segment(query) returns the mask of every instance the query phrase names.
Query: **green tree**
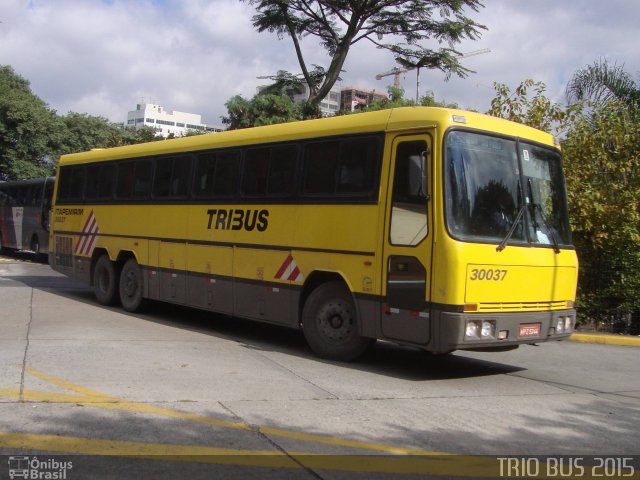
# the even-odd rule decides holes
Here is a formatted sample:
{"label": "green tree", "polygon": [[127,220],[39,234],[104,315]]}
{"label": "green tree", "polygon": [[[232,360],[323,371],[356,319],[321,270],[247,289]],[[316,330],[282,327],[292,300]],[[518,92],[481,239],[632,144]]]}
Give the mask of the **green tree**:
{"label": "green tree", "polygon": [[526,79],[512,92],[508,85],[494,82],[495,96],[491,103],[491,107],[487,114],[531,126],[538,129],[549,132],[562,129],[571,116],[575,113],[575,108],[566,108],[559,104],[553,102],[545,96],[546,86],[543,82],[535,82],[531,79]]}
{"label": "green tree", "polygon": [[640,309],[640,196],[640,125],[635,110],[616,100],[595,107],[587,114],[578,115],[567,130],[562,146],[564,157],[573,237],[581,262],[579,293],[580,307],[584,316],[599,320],[616,320]]}
{"label": "green tree", "polygon": [[54,111],[50,109],[41,99],[32,93],[29,82],[16,73],[10,66],[0,66],[0,180],[22,179],[48,175],[53,172],[53,162],[57,149],[57,143],[60,138],[62,127]]}
{"label": "green tree", "polygon": [[138,129],[131,127],[126,127],[116,123],[112,123],[106,118],[99,116],[93,116],[83,113],[70,112],[67,116],[61,117],[61,121],[65,128],[63,137],[58,150],[60,154],[85,151],[95,148],[108,148],[145,142],[163,139],[157,136],[155,131],[149,127]]}
{"label": "green tree", "polygon": [[[257,13],[253,18],[253,25],[260,32],[267,31],[276,33],[281,38],[288,36],[292,41],[302,73],[300,80],[310,86],[309,102],[315,106],[327,95],[337,80],[351,47],[358,42],[367,41],[393,54],[398,61],[444,71],[448,77],[451,73],[465,78],[471,71],[460,64],[459,59],[460,53],[453,49],[455,45],[465,39],[478,39],[484,27],[463,14],[467,8],[477,12],[482,5],[479,0],[254,0],[243,0],[255,6]],[[317,37],[330,58],[327,68],[317,65],[310,68],[304,55],[300,41],[305,36]],[[420,44],[432,40],[447,46],[437,48],[427,48]]]}
{"label": "green tree", "polygon": [[613,100],[618,100],[629,106],[633,104],[637,107],[640,102],[640,87],[624,69],[624,66],[615,64],[611,65],[605,59],[601,59],[577,71],[570,80],[566,88],[566,95],[570,103],[590,101],[598,105],[603,105]]}
{"label": "green tree", "polygon": [[239,95],[233,97],[225,103],[228,111],[228,117],[223,117],[222,122],[227,125],[230,130],[288,122],[302,119],[304,106],[295,104],[291,98],[285,94],[261,93],[248,100]]}
{"label": "green tree", "polygon": [[[404,99],[405,90],[399,87],[389,86],[387,91],[390,98],[375,101],[354,112],[340,112],[343,113],[356,113],[373,111],[417,105],[414,99]],[[423,96],[420,100],[419,106],[458,108],[458,105],[454,103],[448,103],[443,101],[439,101],[435,99],[432,93]]]}

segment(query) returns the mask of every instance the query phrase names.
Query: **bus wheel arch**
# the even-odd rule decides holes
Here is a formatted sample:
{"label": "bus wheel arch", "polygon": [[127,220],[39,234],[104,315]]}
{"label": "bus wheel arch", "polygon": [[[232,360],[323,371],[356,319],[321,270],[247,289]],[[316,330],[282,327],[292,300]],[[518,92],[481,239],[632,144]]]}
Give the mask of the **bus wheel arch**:
{"label": "bus wheel arch", "polygon": [[310,347],[318,356],[332,360],[349,361],[357,359],[375,340],[361,336],[361,328],[358,312],[351,292],[342,278],[338,275],[339,280],[319,281],[330,277],[322,276],[314,282],[316,288],[310,288],[306,295],[301,303],[302,312],[301,316],[303,333]]}
{"label": "bus wheel arch", "polygon": [[314,271],[308,275],[304,282],[300,296],[298,307],[298,311],[299,327],[302,327],[302,317],[304,306],[310,294],[322,284],[330,282],[342,282],[346,288],[349,288],[344,278],[339,273],[327,271]]}

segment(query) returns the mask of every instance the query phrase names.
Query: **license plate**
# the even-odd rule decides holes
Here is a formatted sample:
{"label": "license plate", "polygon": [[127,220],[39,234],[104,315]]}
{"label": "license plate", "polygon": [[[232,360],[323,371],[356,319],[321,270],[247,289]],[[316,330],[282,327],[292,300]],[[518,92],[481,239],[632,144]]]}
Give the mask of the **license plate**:
{"label": "license plate", "polygon": [[535,337],[540,335],[541,324],[539,322],[534,324],[521,324],[519,328],[519,337]]}

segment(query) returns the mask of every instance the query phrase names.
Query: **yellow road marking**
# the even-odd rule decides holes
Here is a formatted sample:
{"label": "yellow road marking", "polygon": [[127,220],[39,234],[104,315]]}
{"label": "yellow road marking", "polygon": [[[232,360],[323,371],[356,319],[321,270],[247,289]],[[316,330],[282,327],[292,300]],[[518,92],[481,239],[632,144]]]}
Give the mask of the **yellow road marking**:
{"label": "yellow road marking", "polygon": [[381,444],[343,439],[335,437],[297,432],[274,428],[266,427],[260,427],[259,431],[264,434],[305,441],[309,442],[348,447],[381,452],[392,454],[430,456],[437,456],[456,455],[450,453],[422,450],[411,449]]}
{"label": "yellow road marking", "polygon": [[[169,460],[198,461],[193,457],[202,456],[222,457],[213,459],[213,463],[221,463],[238,464],[238,460],[233,457],[240,457],[243,465],[252,464],[250,459],[254,458],[256,466],[287,468],[299,468],[299,466],[283,453],[278,451],[242,450],[197,446],[166,444],[160,444],[137,442],[39,434],[28,434],[0,432],[0,445],[4,448],[11,448],[29,450],[37,450],[78,454],[113,456],[131,456],[141,458],[163,457],[156,459]],[[207,458],[200,461],[207,462]]]}
{"label": "yellow road marking", "polygon": [[108,396],[94,390],[89,389],[36,370],[28,370],[31,374],[48,382],[69,390],[80,392],[81,396],[73,396],[58,394],[50,394],[47,400],[38,393],[24,390],[23,395],[24,400],[28,398],[34,401],[46,401],[57,403],[64,403],[73,402],[81,405],[105,409],[120,410],[157,415],[174,418],[226,428],[245,430],[252,430],[250,426],[245,423],[220,420],[182,412],[139,402],[125,401],[113,396]]}
{"label": "yellow road marking", "polygon": [[[120,410],[161,416],[224,428],[248,431],[256,431],[266,435],[275,436],[308,442],[339,446],[392,454],[424,456],[436,456],[455,455],[449,453],[405,448],[388,445],[352,440],[317,434],[311,434],[263,426],[253,427],[244,422],[233,422],[192,414],[139,402],[123,400],[67,381],[37,370],[29,369],[29,373],[34,376],[54,385],[78,393],[72,394],[39,391],[28,389],[22,390],[22,400],[32,402],[59,403],[73,403],[83,406],[111,410]],[[0,388],[0,397],[20,400],[20,390],[16,388]]]}
{"label": "yellow road marking", "polygon": [[29,369],[28,372],[32,375],[54,385],[58,386],[64,389],[77,392],[88,398],[100,401],[117,400],[117,398],[106,395],[91,389],[86,388],[72,383],[37,370]]}
{"label": "yellow road marking", "polygon": [[240,450],[186,445],[160,444],[75,437],[63,437],[54,435],[24,434],[0,432],[0,447],[6,448],[92,455],[115,456],[159,460],[247,466],[257,467],[298,469],[304,467],[315,469],[358,472],[457,476],[470,477],[492,477],[499,475],[499,462],[494,458],[463,456],[434,457],[358,455],[329,455],[257,450]]}
{"label": "yellow road marking", "polygon": [[[335,437],[297,432],[263,426],[257,429],[260,433],[310,442],[341,446],[386,453],[392,455],[333,455],[293,452],[229,449],[212,447],[138,442],[52,435],[0,432],[0,448],[93,455],[129,457],[167,461],[176,461],[272,468],[302,468],[357,472],[447,476],[458,477],[501,477],[500,462],[496,457],[462,455],[404,448],[387,445],[343,439]],[[75,403],[89,407],[130,411],[165,416],[219,427],[253,431],[257,430],[242,422],[230,422],[186,413],[136,402],[126,401],[72,383],[36,370],[29,370],[31,374],[43,380],[76,393],[70,394],[37,391],[28,389],[22,391],[22,401],[61,403]],[[0,388],[0,397],[20,399],[20,390],[16,388]],[[544,478],[545,468],[541,468],[541,476],[532,478]],[[636,472],[631,478],[640,479],[640,472]],[[541,467],[545,465],[544,460],[540,460]]]}

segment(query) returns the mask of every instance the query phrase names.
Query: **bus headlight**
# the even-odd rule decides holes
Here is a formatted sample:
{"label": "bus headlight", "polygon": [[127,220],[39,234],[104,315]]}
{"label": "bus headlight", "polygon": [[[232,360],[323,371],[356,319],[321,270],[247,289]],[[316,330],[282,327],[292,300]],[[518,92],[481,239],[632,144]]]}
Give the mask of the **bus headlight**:
{"label": "bus headlight", "polygon": [[564,333],[565,318],[561,317],[557,319],[556,328],[556,332],[557,334],[561,334]]}
{"label": "bus headlight", "polygon": [[470,339],[479,339],[481,330],[481,322],[476,320],[467,321],[465,333],[465,338]]}
{"label": "bus headlight", "polygon": [[481,338],[494,338],[495,336],[495,321],[487,320],[486,320],[482,322]]}
{"label": "bus headlight", "polygon": [[466,322],[465,337],[467,339],[491,339],[495,338],[496,324],[495,320],[470,320]]}
{"label": "bus headlight", "polygon": [[565,331],[566,332],[568,333],[572,331],[574,327],[574,322],[572,317],[570,316],[566,316],[564,321]]}

